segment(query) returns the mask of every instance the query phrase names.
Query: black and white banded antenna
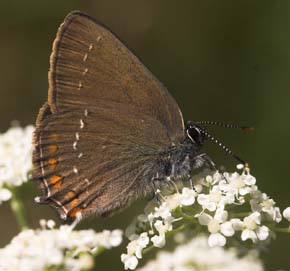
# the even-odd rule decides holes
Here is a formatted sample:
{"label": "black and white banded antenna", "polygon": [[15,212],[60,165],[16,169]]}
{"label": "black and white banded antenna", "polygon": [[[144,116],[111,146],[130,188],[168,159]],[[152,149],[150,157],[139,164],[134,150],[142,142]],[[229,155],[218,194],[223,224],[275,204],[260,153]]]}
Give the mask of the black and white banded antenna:
{"label": "black and white banded antenna", "polygon": [[254,130],[254,127],[242,126],[241,126],[234,124],[228,124],[217,121],[198,121],[200,122],[195,122],[196,124],[206,126],[218,126],[224,128],[228,128],[239,129],[245,131],[250,131]]}
{"label": "black and white banded antenna", "polygon": [[248,165],[248,163],[247,163],[242,159],[234,153],[227,147],[221,142],[214,137],[206,131],[202,129],[201,132],[209,139],[214,142],[219,146],[229,155],[233,157],[242,164],[244,165]]}

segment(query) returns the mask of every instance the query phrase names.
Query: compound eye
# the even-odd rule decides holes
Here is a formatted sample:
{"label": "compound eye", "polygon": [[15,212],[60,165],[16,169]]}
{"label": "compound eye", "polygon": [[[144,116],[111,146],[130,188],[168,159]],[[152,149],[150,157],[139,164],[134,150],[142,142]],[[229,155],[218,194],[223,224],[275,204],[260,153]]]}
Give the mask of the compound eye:
{"label": "compound eye", "polygon": [[187,131],[189,138],[195,143],[199,145],[201,145],[203,142],[203,134],[202,136],[201,131],[198,127],[194,126],[191,125]]}
{"label": "compound eye", "polygon": [[197,128],[191,128],[190,131],[190,136],[195,140],[193,141],[198,142],[201,134],[200,135],[200,130]]}

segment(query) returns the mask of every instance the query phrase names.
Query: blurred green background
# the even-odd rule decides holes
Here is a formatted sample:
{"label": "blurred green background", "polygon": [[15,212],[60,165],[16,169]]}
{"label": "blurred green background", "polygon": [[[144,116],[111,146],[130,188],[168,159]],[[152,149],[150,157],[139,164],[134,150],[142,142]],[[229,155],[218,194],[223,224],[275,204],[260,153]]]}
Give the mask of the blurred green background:
{"label": "blurred green background", "polygon": [[[87,12],[116,32],[168,88],[179,104],[186,120],[217,120],[255,126],[256,130],[250,133],[214,128],[210,130],[235,152],[251,164],[253,173],[257,178],[260,189],[274,198],[279,206],[283,208],[290,204],[289,190],[290,186],[289,158],[290,140],[290,1],[254,0],[226,0],[222,1],[208,0],[160,0],[124,0],[120,1],[108,0],[72,0],[68,1],[50,0],[10,0],[0,2],[0,117],[0,131],[3,132],[9,127],[12,120],[19,120],[22,125],[34,123],[39,108],[47,98],[47,72],[52,43],[58,26],[69,11],[77,9]],[[267,270],[290,270],[290,236],[279,235],[263,255]],[[124,227],[137,211],[142,209],[144,203],[138,203],[128,210],[109,219],[91,219],[82,224],[81,228],[91,226],[97,229]],[[35,205],[32,200],[37,193],[35,189],[31,192],[33,185],[28,185],[25,197],[30,225],[36,227],[40,218],[45,217],[57,218],[51,208]],[[7,203],[0,208],[0,246],[6,245],[18,230]],[[215,145],[209,143],[205,148],[218,165],[225,165],[229,170],[233,170],[236,162],[226,155]],[[103,270],[123,270],[119,261],[120,249],[113,252],[115,258],[113,262],[111,252],[106,253],[98,260],[97,267]]]}

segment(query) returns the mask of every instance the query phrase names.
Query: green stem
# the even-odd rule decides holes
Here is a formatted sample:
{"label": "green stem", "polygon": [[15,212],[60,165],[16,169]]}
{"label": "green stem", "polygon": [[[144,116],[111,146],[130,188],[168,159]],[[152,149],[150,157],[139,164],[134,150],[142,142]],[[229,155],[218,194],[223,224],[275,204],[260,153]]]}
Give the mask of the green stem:
{"label": "green stem", "polygon": [[28,229],[28,224],[26,219],[25,210],[24,212],[25,208],[24,205],[21,199],[17,190],[18,189],[14,189],[13,191],[12,189],[12,197],[10,201],[10,206],[13,212],[17,222],[20,229],[21,230],[23,230]]}
{"label": "green stem", "polygon": [[238,213],[233,213],[230,215],[234,218],[243,218],[248,216],[252,213],[248,212],[242,212]]}
{"label": "green stem", "polygon": [[99,247],[98,247],[96,251],[93,252],[93,256],[95,257],[101,254],[105,251],[105,247],[101,247],[103,246]]}
{"label": "green stem", "polygon": [[273,230],[277,232],[288,233],[290,233],[290,226],[286,228],[273,227]]}

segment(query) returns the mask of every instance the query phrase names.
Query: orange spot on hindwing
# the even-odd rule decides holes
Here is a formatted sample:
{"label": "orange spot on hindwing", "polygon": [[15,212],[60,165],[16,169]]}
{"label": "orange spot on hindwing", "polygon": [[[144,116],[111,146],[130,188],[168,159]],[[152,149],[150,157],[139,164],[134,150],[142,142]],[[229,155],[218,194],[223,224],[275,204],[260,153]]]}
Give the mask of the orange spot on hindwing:
{"label": "orange spot on hindwing", "polygon": [[60,176],[54,175],[51,177],[50,176],[50,181],[53,186],[57,189],[60,189],[62,184],[61,181],[62,178]]}
{"label": "orange spot on hindwing", "polygon": [[72,207],[75,207],[78,203],[79,200],[76,198],[74,198],[70,203],[71,208]]}
{"label": "orange spot on hindwing", "polygon": [[49,153],[52,154],[56,152],[58,148],[57,145],[51,145],[47,148],[49,148]]}
{"label": "orange spot on hindwing", "polygon": [[71,198],[76,194],[72,191],[69,191],[66,195],[67,198]]}
{"label": "orange spot on hindwing", "polygon": [[50,158],[48,161],[49,166],[50,170],[54,170],[55,169],[57,164],[57,160],[54,158]]}
{"label": "orange spot on hindwing", "polygon": [[60,139],[60,135],[58,134],[52,134],[51,137],[52,140],[55,141],[59,141]]}
{"label": "orange spot on hindwing", "polygon": [[78,207],[74,209],[69,213],[69,216],[74,218],[75,216],[76,218],[77,213],[81,212],[82,209],[79,207]]}

